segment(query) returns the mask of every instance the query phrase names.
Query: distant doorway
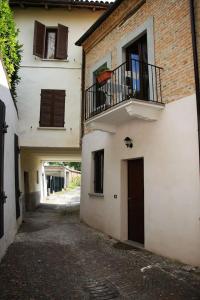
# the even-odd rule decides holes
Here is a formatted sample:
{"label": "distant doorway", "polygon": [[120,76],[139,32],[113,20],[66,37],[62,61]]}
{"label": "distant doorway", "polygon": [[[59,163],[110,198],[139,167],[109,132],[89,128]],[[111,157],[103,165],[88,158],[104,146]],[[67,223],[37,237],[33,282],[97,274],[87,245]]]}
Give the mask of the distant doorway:
{"label": "distant doorway", "polygon": [[29,172],[26,172],[25,170],[24,175],[24,188],[25,204],[25,209],[27,212],[30,208],[30,196],[29,198],[30,193],[29,182]]}
{"label": "distant doorway", "polygon": [[141,159],[128,160],[128,239],[139,243],[144,244],[144,165],[143,158],[139,158]]}

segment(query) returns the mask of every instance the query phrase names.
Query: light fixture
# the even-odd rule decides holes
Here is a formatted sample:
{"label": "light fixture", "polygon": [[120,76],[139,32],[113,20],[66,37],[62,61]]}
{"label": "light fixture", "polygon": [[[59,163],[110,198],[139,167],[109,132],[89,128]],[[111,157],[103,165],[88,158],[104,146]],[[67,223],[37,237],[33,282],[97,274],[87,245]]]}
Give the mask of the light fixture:
{"label": "light fixture", "polygon": [[133,142],[131,138],[130,137],[126,137],[124,140],[124,142],[127,147],[128,148],[132,148],[133,146]]}

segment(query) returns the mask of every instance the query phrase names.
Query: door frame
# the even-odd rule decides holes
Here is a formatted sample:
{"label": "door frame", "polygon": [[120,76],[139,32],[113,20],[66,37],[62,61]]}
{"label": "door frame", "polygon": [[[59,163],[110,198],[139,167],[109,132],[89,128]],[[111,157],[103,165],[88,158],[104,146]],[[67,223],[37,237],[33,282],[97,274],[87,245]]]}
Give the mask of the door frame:
{"label": "door frame", "polygon": [[[147,34],[147,42],[148,62],[150,64],[155,65],[155,50],[154,43],[155,39],[154,38],[154,19],[151,15],[149,18],[147,18],[145,22],[131,32],[130,32],[121,39],[117,45],[117,65],[120,65],[126,61],[126,48],[129,46],[139,38],[145,33]],[[155,96],[155,90],[156,88],[154,86],[154,91],[150,84],[149,90],[150,96],[151,99],[153,97],[153,93]],[[149,72],[149,82],[152,82],[153,78],[155,78],[155,74],[151,74],[151,72]]]}
{"label": "door frame", "polygon": [[[144,156],[137,156],[139,157],[130,158],[121,160],[121,164],[120,181],[121,188],[120,199],[121,199],[120,204],[120,240],[124,241],[128,241],[128,161],[132,160],[143,159],[144,180],[144,244],[138,244],[141,245],[145,248],[146,242],[146,215],[145,194],[145,161]],[[132,241],[130,242],[137,243],[133,241]]]}

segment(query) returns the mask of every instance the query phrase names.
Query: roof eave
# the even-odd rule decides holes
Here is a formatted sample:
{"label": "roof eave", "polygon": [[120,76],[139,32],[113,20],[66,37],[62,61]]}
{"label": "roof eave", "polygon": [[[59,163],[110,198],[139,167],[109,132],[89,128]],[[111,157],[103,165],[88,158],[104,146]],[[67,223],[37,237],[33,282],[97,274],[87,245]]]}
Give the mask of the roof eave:
{"label": "roof eave", "polygon": [[118,8],[118,6],[125,0],[116,0],[104,14],[100,16],[100,17],[80,38],[78,41],[76,41],[75,45],[80,46],[82,46],[83,42],[99,27],[112,13],[114,10]]}
{"label": "roof eave", "polygon": [[14,0],[10,0],[9,3],[11,7],[19,7],[23,8],[30,7],[43,7],[47,8],[66,7],[66,8],[73,7],[82,8],[101,9],[105,10],[106,9],[110,6],[110,3],[109,2],[97,1],[84,1],[80,0],[68,1],[50,1],[46,0],[42,1],[24,1]]}

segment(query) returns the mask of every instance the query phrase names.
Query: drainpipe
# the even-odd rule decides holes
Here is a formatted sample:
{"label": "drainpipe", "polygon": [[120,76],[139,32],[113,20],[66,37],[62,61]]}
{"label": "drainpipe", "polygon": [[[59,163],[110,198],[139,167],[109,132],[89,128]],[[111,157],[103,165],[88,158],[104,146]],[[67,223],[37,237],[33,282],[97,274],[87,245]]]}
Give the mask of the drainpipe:
{"label": "drainpipe", "polygon": [[198,58],[198,52],[197,45],[196,32],[195,15],[195,11],[194,0],[189,0],[190,10],[191,27],[192,39],[193,54],[194,66],[195,81],[196,95],[197,114],[198,130],[199,149],[199,162],[200,160],[200,79],[199,75]]}
{"label": "drainpipe", "polygon": [[80,145],[82,144],[82,140],[84,133],[84,103],[85,87],[85,52],[83,48],[82,53],[82,68],[81,85],[81,96],[82,94],[81,100],[82,98],[81,103],[81,130]]}

